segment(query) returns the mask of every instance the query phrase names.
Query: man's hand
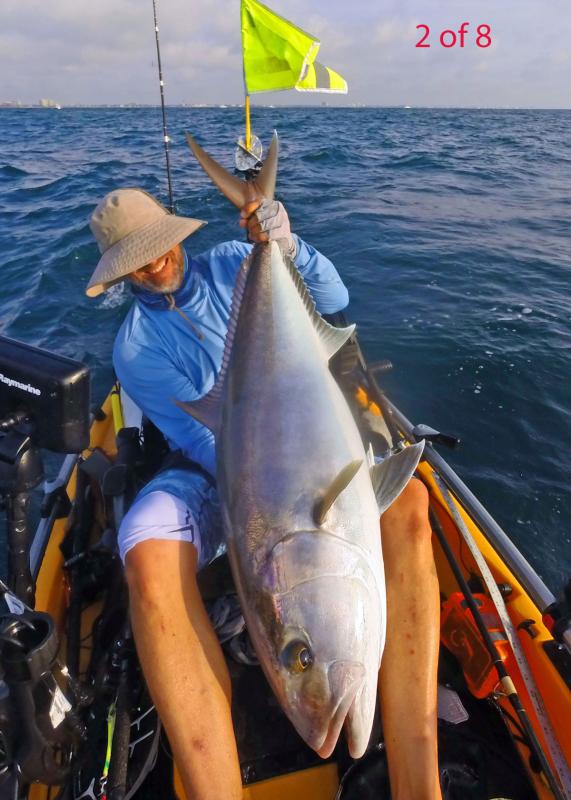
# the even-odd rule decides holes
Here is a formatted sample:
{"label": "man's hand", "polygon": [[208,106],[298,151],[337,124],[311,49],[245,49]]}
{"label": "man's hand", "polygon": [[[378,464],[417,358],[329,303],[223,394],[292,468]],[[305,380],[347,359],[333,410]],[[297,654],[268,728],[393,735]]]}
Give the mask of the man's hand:
{"label": "man's hand", "polygon": [[247,228],[249,242],[260,243],[275,240],[282,240],[282,248],[291,258],[295,258],[296,252],[296,246],[291,233],[289,217],[282,203],[278,201],[257,200],[247,204],[241,211],[240,227]]}

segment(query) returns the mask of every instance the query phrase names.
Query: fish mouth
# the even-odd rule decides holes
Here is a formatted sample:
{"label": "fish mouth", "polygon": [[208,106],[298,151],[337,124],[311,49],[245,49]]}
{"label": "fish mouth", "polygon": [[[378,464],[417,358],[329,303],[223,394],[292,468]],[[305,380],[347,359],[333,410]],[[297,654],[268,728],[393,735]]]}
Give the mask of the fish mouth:
{"label": "fish mouth", "polygon": [[333,696],[340,696],[340,699],[332,715],[327,729],[320,741],[310,744],[321,758],[328,758],[334,750],[344,722],[352,707],[358,694],[362,687],[365,676],[365,670],[363,665],[358,663],[336,662],[329,668],[329,680]]}
{"label": "fish mouth", "polygon": [[332,718],[327,731],[322,741],[321,745],[313,747],[320,757],[324,759],[328,758],[332,753],[336,745],[344,722],[355,700],[359,687],[357,686],[350,694],[344,698],[338,706]]}

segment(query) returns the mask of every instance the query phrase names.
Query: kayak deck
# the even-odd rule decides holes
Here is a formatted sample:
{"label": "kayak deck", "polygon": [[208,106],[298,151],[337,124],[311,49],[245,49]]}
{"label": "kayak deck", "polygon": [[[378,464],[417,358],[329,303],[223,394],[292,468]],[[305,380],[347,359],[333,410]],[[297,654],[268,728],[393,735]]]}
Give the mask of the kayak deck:
{"label": "kayak deck", "polygon": [[[484,557],[497,583],[511,587],[505,602],[511,619],[518,632],[520,641],[554,731],[567,758],[571,752],[571,692],[548,651],[555,643],[542,618],[541,613],[521,584],[458,501],[453,501]],[[324,764],[306,763],[302,768],[298,759],[298,766],[269,778],[263,777],[245,785],[243,797],[248,800],[280,800],[294,796],[302,800],[334,800],[340,785],[340,765],[334,760]],[[51,613],[61,633],[62,661],[65,661],[65,622],[69,598],[60,546],[71,523],[69,519],[56,521],[49,539],[37,578],[36,608]],[[477,572],[477,567],[466,547],[462,548],[458,530],[435,479],[434,469],[426,462],[421,462],[417,473],[429,490],[432,506],[451,546],[455,551],[467,579]],[[109,396],[102,408],[102,413],[92,426],[89,452],[98,447],[112,459],[116,452],[111,402]],[[445,598],[458,591],[458,584],[438,542],[434,537],[434,552],[441,594]],[[83,607],[80,638],[88,644],[91,631],[101,607],[101,601]],[[537,734],[544,745],[541,729],[521,677],[516,669],[513,678]],[[538,773],[529,768],[526,775],[532,782],[536,797],[545,798],[554,797]],[[33,800],[50,800],[56,793],[47,787],[33,785],[27,796]],[[380,408],[360,390],[357,405],[380,416]],[[523,763],[529,764],[529,749],[520,742],[517,725],[510,723]],[[185,796],[175,767],[172,779],[174,795],[182,800]],[[81,672],[87,669],[91,654],[88,645],[81,650]],[[74,498],[76,475],[75,470],[68,485],[68,494]],[[99,536],[103,524],[101,520],[93,520]],[[506,699],[497,696],[498,703],[509,710]]]}

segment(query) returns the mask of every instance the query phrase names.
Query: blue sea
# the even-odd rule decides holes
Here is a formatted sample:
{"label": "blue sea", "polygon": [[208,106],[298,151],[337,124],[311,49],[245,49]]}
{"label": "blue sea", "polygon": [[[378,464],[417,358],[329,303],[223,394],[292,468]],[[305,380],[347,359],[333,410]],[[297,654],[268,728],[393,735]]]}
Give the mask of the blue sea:
{"label": "blue sea", "polygon": [[[253,108],[253,129],[267,145],[274,127],[279,131],[281,145],[278,190],[297,232],[333,260],[351,292],[350,317],[357,322],[364,351],[370,360],[391,359],[395,369],[382,378],[385,390],[408,417],[461,437],[461,449],[444,454],[556,593],[571,573],[571,494],[569,488],[571,433],[571,111],[293,108]],[[117,286],[106,296],[90,301],[83,289],[99,257],[87,221],[97,201],[113,187],[139,186],[167,201],[160,109],[61,109],[0,110],[0,251],[2,255],[0,333],[85,361],[92,368],[94,401],[102,400],[113,378],[109,359],[114,335],[132,300],[126,286]],[[233,143],[243,126],[241,109],[173,108],[168,111],[174,189],[178,212],[207,220],[209,225],[189,242],[195,253],[222,240],[241,237],[237,213],[202,174],[187,149],[182,132],[189,130],[220,162],[233,165]]]}

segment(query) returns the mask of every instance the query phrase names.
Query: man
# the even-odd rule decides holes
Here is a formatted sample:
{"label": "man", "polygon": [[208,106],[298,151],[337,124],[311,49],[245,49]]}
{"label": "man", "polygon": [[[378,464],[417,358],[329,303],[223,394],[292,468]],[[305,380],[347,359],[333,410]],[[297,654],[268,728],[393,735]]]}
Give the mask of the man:
{"label": "man", "polygon": [[[165,436],[172,450],[180,451],[188,462],[162,470],[141,492],[120,526],[119,545],[129,588],[132,624],[138,651],[149,689],[166,729],[188,798],[200,800],[237,800],[243,796],[230,710],[230,684],[224,658],[197,589],[196,573],[224,549],[216,495],[214,441],[210,432],[175,405],[175,400],[191,401],[208,393],[220,368],[236,273],[251,244],[226,242],[196,257],[187,257],[180,243],[205,223],[169,214],[154,198],[139,189],[119,189],[105,196],[90,219],[102,256],[86,290],[93,297],[121,280],[128,279],[136,299],[117,336],[114,349],[114,367],[124,389]],[[439,636],[439,594],[432,553],[426,489],[414,479],[382,518],[382,541],[387,579],[388,632],[379,685],[393,799],[440,799],[436,750],[436,673]],[[241,211],[241,222],[251,242],[280,239],[300,270],[322,314],[344,309],[349,295],[331,262],[292,233],[287,214],[280,202],[252,202]]]}

